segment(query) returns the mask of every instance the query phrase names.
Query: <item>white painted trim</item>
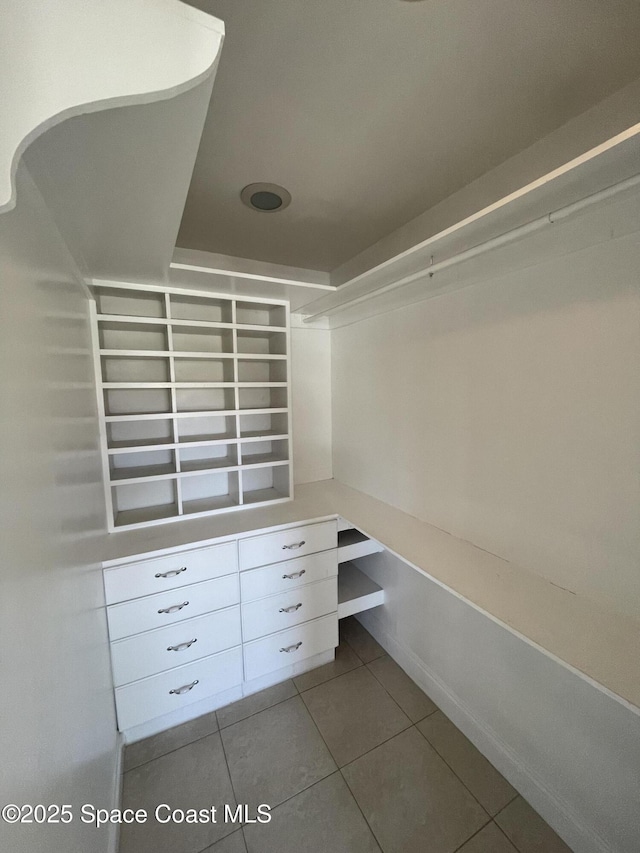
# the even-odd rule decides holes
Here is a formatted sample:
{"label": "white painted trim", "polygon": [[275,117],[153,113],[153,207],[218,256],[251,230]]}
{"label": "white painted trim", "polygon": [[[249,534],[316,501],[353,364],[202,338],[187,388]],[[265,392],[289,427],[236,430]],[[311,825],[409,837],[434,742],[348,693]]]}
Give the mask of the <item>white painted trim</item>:
{"label": "white painted trim", "polygon": [[573,849],[582,853],[616,853],[592,827],[587,827],[570,808],[566,802],[550,791],[541,778],[522,762],[509,746],[493,731],[480,722],[469,707],[459,699],[439,677],[432,672],[420,658],[394,636],[384,631],[373,612],[361,613],[357,618],[389,654],[432,699],[452,721],[561,836]]}
{"label": "white painted trim", "polygon": [[175,249],[173,258],[169,268],[203,273],[211,275],[229,276],[250,280],[299,286],[331,291],[335,290],[336,286],[331,284],[329,273],[246,259],[194,250],[178,248]]}
{"label": "white painted trim", "polygon": [[[5,58],[8,73],[3,74],[3,99],[7,105],[6,121],[0,139],[0,213],[15,207],[15,179],[18,163],[31,143],[45,132],[69,118],[106,109],[165,100],[192,89],[214,73],[224,35],[224,23],[199,10],[171,0],[116,0],[109,4],[88,4],[74,0],[49,11],[50,21],[36,2],[10,3],[11,14],[7,21],[7,44],[12,48]],[[29,76],[39,97],[25,98],[20,88],[24,76]],[[112,55],[114,44],[120,44],[118,74],[114,74]],[[48,76],[50,85],[37,85]],[[32,36],[25,40],[25,31]]]}
{"label": "white painted trim", "polygon": [[[123,778],[123,773],[125,738],[121,732],[116,732],[116,761],[115,763],[111,805],[112,810],[121,808],[124,776]],[[109,834],[108,849],[109,853],[118,853],[120,837],[120,824],[114,823],[110,825]]]}
{"label": "white painted trim", "polygon": [[[239,301],[260,304],[271,304],[289,306],[288,300],[240,295],[189,288],[174,287],[166,285],[158,285],[142,283],[133,283],[124,281],[94,278],[90,278],[86,280],[88,286],[131,290],[137,291],[141,290],[159,293],[167,293],[179,296],[194,296],[200,298],[223,299],[227,301]],[[161,324],[167,321],[160,318],[156,318]],[[140,317],[140,322],[144,322],[144,318]],[[114,315],[115,320],[118,315]]]}

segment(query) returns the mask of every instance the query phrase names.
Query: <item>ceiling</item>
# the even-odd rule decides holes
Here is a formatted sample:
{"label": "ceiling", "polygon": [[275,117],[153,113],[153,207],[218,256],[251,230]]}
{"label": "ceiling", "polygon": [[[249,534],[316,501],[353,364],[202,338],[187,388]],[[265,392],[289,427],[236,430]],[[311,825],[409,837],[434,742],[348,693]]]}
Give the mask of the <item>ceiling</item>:
{"label": "ceiling", "polygon": [[[640,2],[632,0],[358,0],[191,0],[191,4],[224,20],[227,31],[221,61],[177,243],[181,247],[313,269],[329,271],[640,75]],[[286,210],[273,213],[254,212],[240,201],[241,188],[256,181],[282,184],[294,198]]]}

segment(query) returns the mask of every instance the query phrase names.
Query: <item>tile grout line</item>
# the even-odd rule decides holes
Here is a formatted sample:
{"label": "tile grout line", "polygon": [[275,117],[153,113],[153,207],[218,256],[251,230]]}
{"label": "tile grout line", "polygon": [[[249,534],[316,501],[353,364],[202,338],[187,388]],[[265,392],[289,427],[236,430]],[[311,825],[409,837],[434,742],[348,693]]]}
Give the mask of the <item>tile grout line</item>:
{"label": "tile grout line", "polygon": [[[405,715],[409,719],[410,719],[408,714],[402,707],[389,690],[370,668],[370,664],[364,664],[365,667]],[[436,705],[434,710],[430,712],[416,721],[411,720],[412,724],[415,725],[440,710]],[[428,698],[431,703],[435,705],[431,699],[427,695],[403,670],[403,672],[418,689]],[[396,663],[391,656],[385,654],[392,662]],[[382,658],[378,658],[369,663],[373,663]]]}
{"label": "tile grout line", "polygon": [[[348,674],[365,666],[358,658],[358,664],[343,672],[335,674],[320,682],[302,690],[297,688],[300,695],[330,682],[330,681]],[[295,676],[298,677],[302,677],[308,673],[302,673],[301,676]],[[309,672],[315,671],[313,669],[308,671]]]}
{"label": "tile grout line", "polygon": [[[220,740],[228,776],[236,806],[239,805],[238,795],[237,795],[230,770],[229,763],[222,735],[222,730],[219,730]],[[241,822],[240,829],[244,830],[244,823]],[[243,839],[246,848],[246,840],[243,831]],[[228,836],[222,836],[221,840]],[[230,836],[233,833],[229,833]],[[204,853],[204,851],[200,852]]]}
{"label": "tile grout line", "polygon": [[[332,760],[336,766],[336,769],[331,771],[330,773],[304,787],[290,796],[273,806],[273,811],[291,800],[300,794],[340,772],[340,769],[334,759],[324,739],[318,729],[321,739],[327,749]],[[317,726],[304,702],[302,704],[304,709],[309,716],[317,731]],[[224,742],[223,745],[223,752],[224,752],[230,779],[231,779],[231,776],[226,755],[226,751],[224,751]],[[243,836],[246,846],[246,838],[244,835],[244,830],[245,824],[242,824]],[[234,792],[234,796],[236,796],[235,789],[233,786],[233,782],[231,781],[232,788]],[[299,696],[293,696],[288,699],[302,698]],[[269,706],[269,708],[262,709],[265,711],[276,706]],[[200,853],[204,853],[204,851],[200,851]],[[290,700],[282,700],[286,701]]]}
{"label": "tile grout line", "polygon": [[[188,741],[178,746],[133,766],[123,771],[123,775],[144,766],[152,762],[178,751],[183,748],[191,745],[207,738],[214,734],[220,733],[220,729],[218,728],[210,732]],[[181,725],[188,725],[188,722]],[[163,734],[161,732],[157,734]]]}
{"label": "tile grout line", "polygon": [[[428,744],[436,753],[451,771],[478,804],[489,817],[489,822],[493,821],[498,814],[499,814],[519,796],[518,792],[515,793],[514,797],[507,802],[496,814],[492,816],[484,806],[478,799],[455,770],[444,757],[437,748],[424,734],[418,727],[418,724],[422,722],[434,714],[440,711],[446,719],[449,719],[440,708],[436,706],[433,711],[426,715],[424,717],[412,724],[418,731]],[[385,650],[385,654],[379,658],[375,658],[374,660],[369,662],[364,665],[373,676],[398,706],[405,714],[405,716],[408,716],[404,710],[395,699],[387,688],[370,668],[370,664],[376,661],[381,659],[381,657],[386,656],[393,661],[393,659]],[[424,693],[418,685],[410,679],[422,693]],[[489,762],[491,767],[498,772],[491,762]],[[456,728],[457,731],[461,731]],[[427,696],[426,692],[424,695]],[[408,679],[410,677],[407,675]],[[348,640],[345,641],[348,643]],[[456,725],[452,723],[452,725]]]}
{"label": "tile grout line", "polygon": [[[506,833],[494,818],[493,822],[497,828],[500,833],[502,834],[509,844],[511,844],[515,850],[521,853],[520,849],[515,843]],[[509,804],[502,809],[502,811],[515,800],[511,800]]]}
{"label": "tile grout line", "polygon": [[355,794],[349,784],[342,771],[341,767],[338,772],[339,772],[345,784],[364,820],[381,852],[384,853],[381,841],[378,838],[373,828],[367,819],[359,803]]}
{"label": "tile grout line", "polygon": [[474,838],[488,826],[493,822],[490,818],[486,823],[482,825],[479,829],[470,836],[458,847],[452,853],[459,853],[459,851],[463,850],[464,846],[470,841]]}
{"label": "tile grout line", "polygon": [[519,792],[516,792],[516,795],[507,803],[492,817],[494,821],[497,817],[499,815],[510,805],[520,796]]}
{"label": "tile grout line", "polygon": [[438,750],[417,726],[417,724],[414,724],[418,732],[425,741],[433,750],[454,775],[457,779],[488,816],[490,821],[494,818],[488,811],[455,770],[441,754]]}
{"label": "tile grout line", "polygon": [[[254,716],[265,711],[284,703],[290,699],[295,698],[300,693],[295,693],[270,705],[268,705],[243,717],[223,726],[219,727],[220,732],[221,731],[245,720],[249,719]],[[251,698],[257,695],[262,691],[259,691],[255,694],[251,694],[245,698]],[[286,682],[280,682],[281,684]],[[269,687],[264,689],[270,689]],[[243,701],[242,699],[237,701]]]}

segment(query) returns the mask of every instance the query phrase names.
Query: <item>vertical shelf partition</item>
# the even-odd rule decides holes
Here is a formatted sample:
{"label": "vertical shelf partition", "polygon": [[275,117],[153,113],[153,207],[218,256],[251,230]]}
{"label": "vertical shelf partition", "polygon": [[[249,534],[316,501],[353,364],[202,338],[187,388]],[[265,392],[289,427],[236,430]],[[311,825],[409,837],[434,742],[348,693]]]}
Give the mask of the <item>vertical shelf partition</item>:
{"label": "vertical shelf partition", "polygon": [[139,527],[183,518],[292,499],[289,360],[289,316],[288,303],[182,291],[174,289],[113,283],[94,287],[93,328],[109,530]]}

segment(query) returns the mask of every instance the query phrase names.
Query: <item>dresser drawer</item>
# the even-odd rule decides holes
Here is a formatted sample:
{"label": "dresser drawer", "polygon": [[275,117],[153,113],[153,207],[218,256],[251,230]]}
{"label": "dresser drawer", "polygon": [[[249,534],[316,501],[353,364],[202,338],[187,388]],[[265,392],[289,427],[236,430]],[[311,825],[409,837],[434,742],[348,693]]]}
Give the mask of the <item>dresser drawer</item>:
{"label": "dresser drawer", "polygon": [[239,561],[241,570],[250,569],[337,547],[337,525],[335,521],[329,521],[316,524],[293,528],[275,533],[262,535],[239,540]]}
{"label": "dresser drawer", "polygon": [[122,731],[238,685],[242,682],[242,652],[240,646],[220,653],[142,680],[116,688],[115,693],[119,729]]}
{"label": "dresser drawer", "polygon": [[178,589],[106,607],[111,641],[175,623],[239,603],[239,589],[238,574],[234,574],[201,583],[185,586]]}
{"label": "dresser drawer", "polygon": [[338,625],[337,614],[332,614],[312,621],[304,623],[294,628],[245,644],[244,649],[245,680],[248,681],[338,646]]}
{"label": "dresser drawer", "polygon": [[241,605],[243,640],[247,642],[333,612],[337,612],[337,579],[332,577],[317,583]]}
{"label": "dresser drawer", "polygon": [[337,575],[338,570],[337,549],[325,551],[293,560],[283,562],[260,568],[242,572],[240,576],[241,600],[247,602],[270,595],[291,590]]}
{"label": "dresser drawer", "polygon": [[237,571],[237,545],[235,541],[206,548],[182,551],[166,556],[104,570],[104,580],[106,603],[111,604],[176,588],[189,584],[211,579],[232,573]]}
{"label": "dresser drawer", "polygon": [[115,686],[119,686],[193,661],[241,644],[240,609],[237,605],[207,615],[185,620],[174,625],[115,641],[111,645],[112,668]]}

